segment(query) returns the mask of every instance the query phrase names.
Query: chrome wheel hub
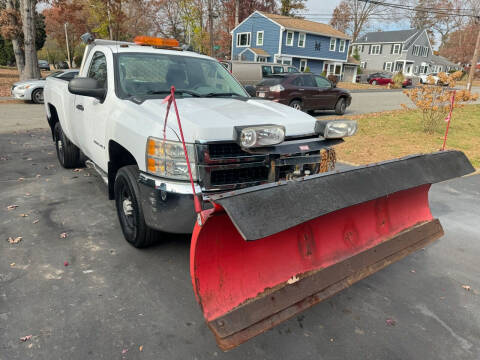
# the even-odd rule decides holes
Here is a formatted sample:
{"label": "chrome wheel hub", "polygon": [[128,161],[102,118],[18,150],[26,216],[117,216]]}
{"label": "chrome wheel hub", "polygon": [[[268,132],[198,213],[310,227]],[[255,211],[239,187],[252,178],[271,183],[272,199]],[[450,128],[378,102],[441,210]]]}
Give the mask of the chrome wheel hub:
{"label": "chrome wheel hub", "polygon": [[129,199],[125,199],[122,204],[123,208],[123,213],[124,211],[125,216],[131,216],[133,213],[133,208],[132,203]]}

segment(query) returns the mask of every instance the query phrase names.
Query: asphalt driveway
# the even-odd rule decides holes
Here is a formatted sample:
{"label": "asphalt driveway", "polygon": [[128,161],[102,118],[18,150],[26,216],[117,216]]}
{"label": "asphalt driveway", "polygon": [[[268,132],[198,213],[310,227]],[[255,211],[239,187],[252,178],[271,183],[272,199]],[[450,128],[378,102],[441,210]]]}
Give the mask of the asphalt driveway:
{"label": "asphalt driveway", "polygon": [[[107,200],[106,187],[93,170],[72,171],[59,168],[49,133],[46,129],[28,130],[13,132],[0,131],[0,312],[0,360],[53,359],[359,359],[480,359],[480,280],[478,276],[480,200],[480,176],[476,175],[433,186],[430,197],[433,212],[443,223],[446,235],[434,244],[362,281],[337,295],[228,353],[219,350],[210,331],[206,326],[194,297],[189,274],[189,237],[171,237],[154,247],[143,250],[134,249],[125,242],[118,225],[113,202]],[[7,122],[8,105],[0,105],[0,124]],[[8,244],[7,237],[23,237],[17,244]],[[23,343],[20,337],[33,335]],[[18,205],[15,209],[7,210],[8,205]]]}

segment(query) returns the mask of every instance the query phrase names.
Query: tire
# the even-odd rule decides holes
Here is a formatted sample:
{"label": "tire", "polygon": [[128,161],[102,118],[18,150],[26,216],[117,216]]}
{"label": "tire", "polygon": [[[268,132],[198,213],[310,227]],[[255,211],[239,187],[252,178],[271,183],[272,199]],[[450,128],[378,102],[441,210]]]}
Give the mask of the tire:
{"label": "tire", "polygon": [[299,100],[294,100],[290,102],[289,106],[297,110],[302,111],[303,111],[303,106],[301,101]]}
{"label": "tire", "polygon": [[32,93],[31,98],[33,103],[38,104],[43,104],[44,102],[43,92],[43,88],[38,88],[40,89],[35,89]]}
{"label": "tire", "polygon": [[63,167],[67,169],[74,168],[81,166],[80,161],[80,151],[66,136],[63,131],[61,127],[60,122],[57,122],[54,127],[54,137],[56,150],[58,159],[60,163]]}
{"label": "tire", "polygon": [[376,86],[377,85],[377,81],[375,80],[371,82],[371,86],[372,85]]}
{"label": "tire", "polygon": [[345,98],[341,97],[337,102],[335,106],[335,113],[338,115],[344,115],[346,111],[347,105],[345,99]]}
{"label": "tire", "polygon": [[115,200],[117,213],[124,237],[131,245],[137,248],[144,248],[150,246],[158,240],[160,233],[150,228],[146,225],[140,199],[140,192],[137,181],[139,172],[137,165],[130,165],[122,167],[118,172],[115,179],[114,188]]}

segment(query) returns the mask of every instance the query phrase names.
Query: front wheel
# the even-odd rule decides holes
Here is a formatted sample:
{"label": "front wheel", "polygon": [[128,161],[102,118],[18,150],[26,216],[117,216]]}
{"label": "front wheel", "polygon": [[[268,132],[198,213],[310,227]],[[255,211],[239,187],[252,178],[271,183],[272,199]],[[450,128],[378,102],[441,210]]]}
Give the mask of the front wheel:
{"label": "front wheel", "polygon": [[291,101],[289,105],[293,108],[300,111],[304,111],[303,110],[302,102],[298,100],[294,100],[292,101]]}
{"label": "front wheel", "polygon": [[33,102],[36,104],[43,104],[44,102],[43,88],[39,88],[39,89],[34,90],[31,97]]}
{"label": "front wheel", "polygon": [[128,165],[120,169],[115,177],[114,190],[117,214],[125,239],[132,245],[137,248],[143,248],[153,244],[157,239],[160,233],[146,226],[143,210],[141,204],[140,190],[137,183],[139,171],[137,165]]}
{"label": "front wheel", "polygon": [[335,113],[338,115],[344,115],[346,111],[347,106],[346,103],[345,98],[340,98],[337,102],[336,106],[335,107]]}

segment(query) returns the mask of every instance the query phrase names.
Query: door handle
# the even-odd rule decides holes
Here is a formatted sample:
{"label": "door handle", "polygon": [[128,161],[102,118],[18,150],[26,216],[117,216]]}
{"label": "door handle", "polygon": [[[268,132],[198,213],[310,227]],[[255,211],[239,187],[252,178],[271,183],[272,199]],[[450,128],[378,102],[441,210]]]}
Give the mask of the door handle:
{"label": "door handle", "polygon": [[84,109],[83,105],[79,104],[80,105],[76,105],[76,108],[81,111],[84,111]]}

